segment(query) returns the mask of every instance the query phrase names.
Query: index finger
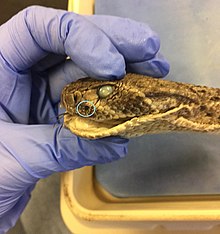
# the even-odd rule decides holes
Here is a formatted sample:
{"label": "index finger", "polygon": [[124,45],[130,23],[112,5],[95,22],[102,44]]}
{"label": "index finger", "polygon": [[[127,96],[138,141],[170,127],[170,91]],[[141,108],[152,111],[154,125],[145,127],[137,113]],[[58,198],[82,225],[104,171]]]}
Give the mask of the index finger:
{"label": "index finger", "polygon": [[71,57],[74,62],[91,77],[96,77],[117,78],[122,77],[125,73],[125,62],[123,57],[102,30],[87,20],[82,16],[69,12],[61,10],[57,10],[49,8],[34,6],[25,9],[11,19],[0,28],[0,46],[1,56],[10,69],[16,72],[22,72],[26,71],[49,53],[64,54]]}
{"label": "index finger", "polygon": [[88,20],[96,25],[102,30],[104,31],[109,38],[120,53],[124,56],[127,63],[136,62],[142,62],[151,59],[156,55],[160,48],[160,41],[159,37],[156,32],[151,29],[147,24],[140,22],[127,18],[123,18],[114,16],[98,15],[93,15],[91,16],[85,16]]}

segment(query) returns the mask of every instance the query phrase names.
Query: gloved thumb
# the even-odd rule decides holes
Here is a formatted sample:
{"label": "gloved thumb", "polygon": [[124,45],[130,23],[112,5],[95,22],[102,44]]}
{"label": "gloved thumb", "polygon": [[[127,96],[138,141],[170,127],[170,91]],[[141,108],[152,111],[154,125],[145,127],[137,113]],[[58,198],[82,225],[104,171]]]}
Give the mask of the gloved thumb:
{"label": "gloved thumb", "polygon": [[53,125],[30,125],[14,124],[2,121],[0,122],[1,134],[0,132],[1,141],[0,150],[7,149],[12,155],[29,174],[36,178],[44,178],[55,172],[65,171],[89,165],[100,164],[116,160],[124,156],[127,152],[127,146],[128,140],[120,138],[106,138],[95,140],[82,139],[73,134],[67,129],[64,128],[61,124]]}

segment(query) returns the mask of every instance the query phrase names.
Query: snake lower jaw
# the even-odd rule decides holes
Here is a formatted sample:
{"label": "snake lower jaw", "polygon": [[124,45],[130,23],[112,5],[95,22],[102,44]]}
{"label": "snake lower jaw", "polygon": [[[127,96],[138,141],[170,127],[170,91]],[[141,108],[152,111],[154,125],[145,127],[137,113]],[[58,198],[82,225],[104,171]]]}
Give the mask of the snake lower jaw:
{"label": "snake lower jaw", "polygon": [[66,114],[64,117],[64,126],[70,130],[73,133],[77,135],[82,137],[86,136],[86,138],[94,139],[103,137],[110,136],[112,133],[111,129],[113,129],[118,126],[123,125],[125,122],[130,120],[131,118],[130,119],[126,118],[126,119],[102,121],[95,121],[88,118],[85,118],[75,115]]}

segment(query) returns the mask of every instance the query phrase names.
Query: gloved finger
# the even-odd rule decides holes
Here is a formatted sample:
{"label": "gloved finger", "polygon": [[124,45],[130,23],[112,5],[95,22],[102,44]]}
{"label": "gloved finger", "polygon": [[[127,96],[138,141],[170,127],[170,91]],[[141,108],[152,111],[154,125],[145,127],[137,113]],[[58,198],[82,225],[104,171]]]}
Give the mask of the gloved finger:
{"label": "gloved finger", "polygon": [[82,16],[69,12],[36,6],[32,6],[22,11],[6,23],[0,27],[0,44],[1,54],[9,68],[16,72],[24,72],[35,64],[49,53],[53,53],[70,56],[71,59],[83,70],[91,77],[120,78],[125,74],[125,62],[123,57],[117,50],[105,33],[92,23],[87,20]]}
{"label": "gloved finger", "polygon": [[[55,172],[65,171],[89,165],[99,164],[113,161],[123,157],[127,152],[127,146],[128,140],[119,138],[108,138],[97,140],[91,140],[79,138],[66,129],[60,125],[52,126],[54,125],[31,125],[13,124],[1,121],[0,123],[1,131],[1,142],[4,146],[1,150],[7,149],[12,155],[28,173],[35,178],[43,178]],[[8,134],[10,131],[10,138]]]}
{"label": "gloved finger", "polygon": [[45,72],[32,72],[32,88],[31,93],[30,107],[28,113],[29,119],[29,123],[34,124],[40,124],[57,123],[58,111],[58,102],[59,102],[63,87],[67,84],[77,80],[77,79],[82,78],[88,77],[88,75],[84,72],[70,60],[65,60],[65,62]]}
{"label": "gloved finger", "polygon": [[[48,77],[49,84],[50,96],[51,100],[54,104],[60,101],[60,95],[64,86],[68,84],[81,78],[89,77],[88,76],[88,75],[78,67],[75,63],[70,60],[66,60],[64,63],[54,69],[49,74],[49,79]],[[128,63],[126,69],[127,72],[136,73],[150,76],[155,77],[163,77],[167,75],[169,71],[169,64],[159,52],[154,58],[143,62],[135,63]]]}
{"label": "gloved finger", "polygon": [[65,62],[66,58],[66,55],[57,55],[59,54],[50,53],[31,68],[33,70],[31,71],[41,72],[45,71],[52,69],[53,69],[53,67],[57,66],[62,63]]}
{"label": "gloved finger", "polygon": [[71,60],[67,60],[62,64],[61,64],[52,70],[48,73],[48,80],[50,96],[51,100],[54,104],[58,102],[60,100],[60,96],[63,88],[68,84],[81,78],[84,78],[89,76],[72,61]]}
{"label": "gloved finger", "polygon": [[[7,233],[8,230],[14,226],[24,210],[30,198],[31,189],[28,188],[26,191],[21,190],[18,192],[17,190],[15,193],[15,189],[13,190],[14,183],[12,184],[9,183],[11,181],[7,181],[9,186],[11,186],[11,190],[7,197],[4,199],[0,200],[0,234]],[[31,188],[33,187],[32,185]]]}
{"label": "gloved finger", "polygon": [[85,16],[88,20],[96,25],[105,32],[120,53],[124,56],[127,63],[142,62],[151,59],[156,55],[159,50],[160,46],[160,41],[157,33],[152,30],[148,25],[141,22],[138,22],[131,19],[112,16],[93,15],[91,16]]}
{"label": "gloved finger", "polygon": [[162,77],[164,77],[169,73],[170,67],[169,63],[164,58],[159,52],[153,59],[147,60],[142,62],[132,63],[128,63],[126,66],[126,68],[127,72],[136,73],[159,78]]}

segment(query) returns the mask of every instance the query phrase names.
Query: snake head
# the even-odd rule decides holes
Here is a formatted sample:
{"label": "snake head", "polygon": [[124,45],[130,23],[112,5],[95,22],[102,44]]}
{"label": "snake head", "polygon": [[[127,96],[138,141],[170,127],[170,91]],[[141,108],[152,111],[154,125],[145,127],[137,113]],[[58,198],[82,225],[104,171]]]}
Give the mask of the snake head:
{"label": "snake head", "polygon": [[220,129],[219,121],[220,121],[219,113],[220,103],[220,89],[211,88],[169,81],[133,74],[127,74],[122,80],[112,81],[102,81],[89,78],[81,79],[66,86],[63,90],[61,98],[61,103],[66,110],[64,118],[64,125],[74,133],[81,136],[89,138],[93,138],[117,135],[128,137],[142,135],[148,133],[156,133],[176,130],[177,131],[189,130],[200,131],[213,131]]}
{"label": "snake head", "polygon": [[122,80],[112,81],[100,81],[89,78],[85,78],[72,83],[68,84],[63,90],[61,97],[61,104],[66,110],[69,115],[74,116],[89,117],[89,119],[99,122],[117,120],[123,120],[142,115],[145,113],[149,112],[151,101],[148,97],[146,100],[144,93],[136,88],[135,85],[130,84],[131,80],[127,78]]}

